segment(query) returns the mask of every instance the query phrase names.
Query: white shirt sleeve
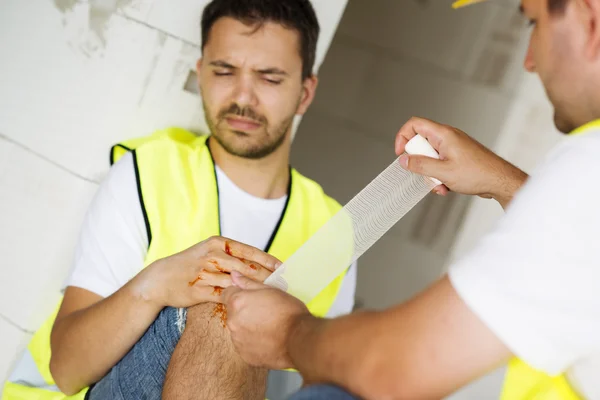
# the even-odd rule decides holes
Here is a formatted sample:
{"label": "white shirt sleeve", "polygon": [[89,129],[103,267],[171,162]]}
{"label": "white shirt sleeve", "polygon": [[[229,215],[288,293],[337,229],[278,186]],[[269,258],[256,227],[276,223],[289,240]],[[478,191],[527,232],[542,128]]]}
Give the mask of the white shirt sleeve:
{"label": "white shirt sleeve", "polygon": [[148,240],[138,193],[132,154],[128,152],[111,168],[107,177],[100,186],[86,214],[75,251],[74,263],[66,285],[83,288],[106,298],[124,285],[142,269],[148,246]]}
{"label": "white shirt sleeve", "polygon": [[357,264],[355,261],[347,271],[334,302],[328,311],[326,318],[332,318],[351,313],[354,307],[357,276]]}
{"label": "white shirt sleeve", "polygon": [[472,311],[520,358],[532,366],[551,374],[563,372],[579,359],[600,351],[600,264],[598,256],[600,245],[600,185],[597,181],[600,171],[600,134],[590,134],[580,137],[570,138],[558,147],[514,199],[504,217],[493,232],[485,237],[474,251],[449,268],[449,276],[454,288]]}

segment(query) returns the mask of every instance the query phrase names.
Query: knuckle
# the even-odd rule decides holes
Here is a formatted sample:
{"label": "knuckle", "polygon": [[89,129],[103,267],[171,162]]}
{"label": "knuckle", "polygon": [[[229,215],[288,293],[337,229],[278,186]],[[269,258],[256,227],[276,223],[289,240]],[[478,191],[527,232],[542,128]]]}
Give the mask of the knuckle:
{"label": "knuckle", "polygon": [[212,245],[220,243],[222,239],[218,236],[214,235],[207,239],[207,243]]}
{"label": "knuckle", "polygon": [[406,126],[412,126],[417,125],[423,122],[423,119],[419,117],[415,116],[412,116],[407,122]]}
{"label": "knuckle", "polygon": [[445,125],[445,130],[447,134],[450,138],[458,138],[460,135],[461,137],[461,131],[449,125]]}
{"label": "knuckle", "polygon": [[215,249],[212,248],[207,251],[205,256],[203,259],[204,262],[208,262],[215,259],[218,259],[220,255],[220,252]]}
{"label": "knuckle", "polygon": [[423,167],[422,165],[422,161],[420,158],[410,157],[409,159],[409,163],[408,165],[410,170],[414,171],[419,172],[421,171]]}
{"label": "knuckle", "polygon": [[233,294],[230,301],[230,305],[232,309],[236,310],[240,310],[240,309],[243,305],[244,300],[240,293],[236,293],[234,294]]}

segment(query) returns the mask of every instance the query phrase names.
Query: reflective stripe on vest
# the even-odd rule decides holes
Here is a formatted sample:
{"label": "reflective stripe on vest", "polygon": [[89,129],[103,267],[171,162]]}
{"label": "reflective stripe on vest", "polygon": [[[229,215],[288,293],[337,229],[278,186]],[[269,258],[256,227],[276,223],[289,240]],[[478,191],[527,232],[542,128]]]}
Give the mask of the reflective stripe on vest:
{"label": "reflective stripe on vest", "polygon": [[[548,375],[533,368],[515,357],[509,362],[502,393],[501,400],[580,400],[579,395],[573,390],[564,374],[553,376]],[[570,132],[570,136],[584,134],[592,130],[600,130],[600,120],[595,120],[580,127]]]}
{"label": "reflective stripe on vest", "polygon": [[[130,140],[112,147],[110,157],[112,164],[128,151],[133,151],[134,164],[149,242],[149,246],[144,266],[185,249],[212,236],[220,234],[217,185],[212,158],[206,144],[206,137],[198,136],[182,129],[170,128],[147,137]],[[284,261],[291,255],[331,217],[342,207],[337,202],[326,195],[318,184],[304,177],[292,168],[291,173],[291,189],[285,211],[267,252]],[[66,396],[58,391],[50,374],[50,334],[59,306],[33,337],[20,363],[4,386],[1,400],[82,400],[88,388],[73,396]],[[324,317],[335,300],[345,273],[343,273],[306,306],[315,315]]]}

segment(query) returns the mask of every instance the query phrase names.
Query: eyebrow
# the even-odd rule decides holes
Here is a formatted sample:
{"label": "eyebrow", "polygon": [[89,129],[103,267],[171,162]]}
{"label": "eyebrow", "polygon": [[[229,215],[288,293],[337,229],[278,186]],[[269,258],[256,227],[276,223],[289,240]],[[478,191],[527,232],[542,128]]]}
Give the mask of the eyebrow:
{"label": "eyebrow", "polygon": [[218,67],[231,69],[235,69],[236,67],[224,61],[218,60],[217,61],[213,61],[209,63],[212,66]]}
{"label": "eyebrow", "polygon": [[[273,67],[257,70],[258,73],[266,75],[273,75],[290,76],[287,72],[279,68]],[[222,68],[232,69],[236,69],[238,68],[224,61],[220,60],[216,60],[209,63],[209,65]]]}
{"label": "eyebrow", "polygon": [[271,68],[263,69],[256,71],[262,74],[276,75],[289,76],[289,74],[285,71],[281,69],[272,67],[274,68]]}
{"label": "eyebrow", "polygon": [[523,5],[522,2],[519,6],[519,11],[521,14],[525,14],[525,10]]}

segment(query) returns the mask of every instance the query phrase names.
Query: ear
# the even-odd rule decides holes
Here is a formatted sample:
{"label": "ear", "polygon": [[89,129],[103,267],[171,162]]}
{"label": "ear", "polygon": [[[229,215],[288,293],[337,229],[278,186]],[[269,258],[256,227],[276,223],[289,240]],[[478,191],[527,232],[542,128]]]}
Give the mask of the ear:
{"label": "ear", "polygon": [[298,115],[303,115],[308,109],[313,100],[316,93],[316,89],[318,85],[318,80],[317,76],[312,75],[304,79],[302,86],[302,95],[301,100],[296,113]]}
{"label": "ear", "polygon": [[[596,60],[600,58],[600,0],[580,0],[575,3],[579,3],[580,21],[583,25],[585,37],[585,48],[586,56],[591,60]],[[566,7],[570,7],[568,3]]]}

